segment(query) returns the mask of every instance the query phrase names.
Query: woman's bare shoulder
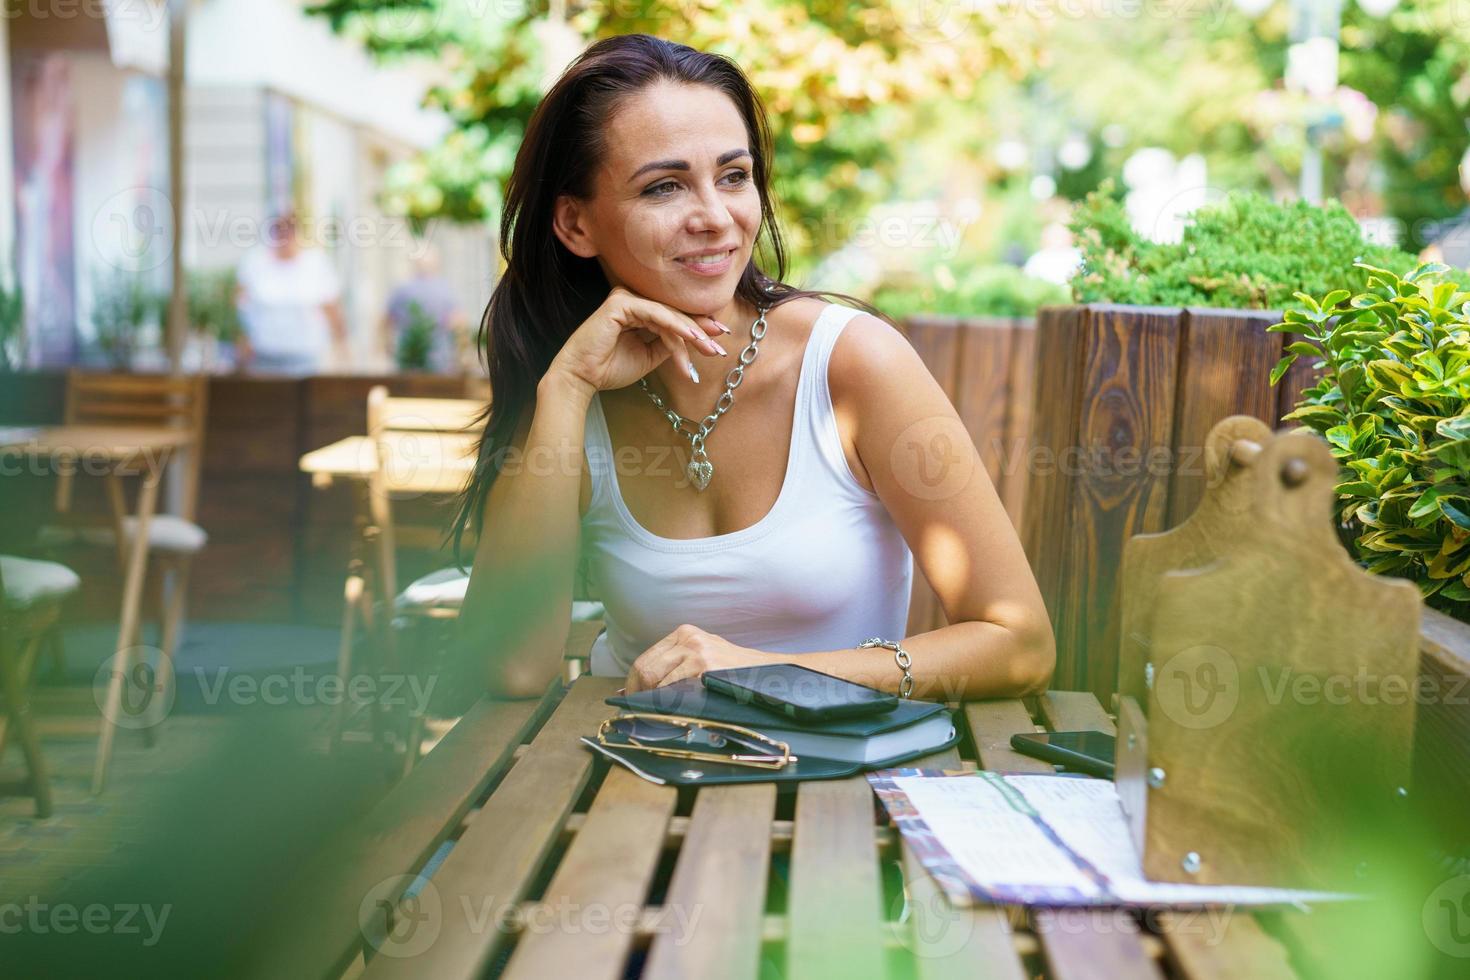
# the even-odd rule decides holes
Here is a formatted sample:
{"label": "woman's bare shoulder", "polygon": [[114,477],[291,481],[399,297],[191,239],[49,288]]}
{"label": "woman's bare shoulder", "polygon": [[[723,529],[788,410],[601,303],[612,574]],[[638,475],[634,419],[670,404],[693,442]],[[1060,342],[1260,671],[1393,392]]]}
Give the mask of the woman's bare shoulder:
{"label": "woman's bare shoulder", "polygon": [[915,365],[922,367],[922,362],[905,335],[889,323],[867,312],[860,312],[848,321],[834,344],[829,363],[829,386],[835,403],[853,393],[860,393],[876,374],[897,370],[912,370]]}

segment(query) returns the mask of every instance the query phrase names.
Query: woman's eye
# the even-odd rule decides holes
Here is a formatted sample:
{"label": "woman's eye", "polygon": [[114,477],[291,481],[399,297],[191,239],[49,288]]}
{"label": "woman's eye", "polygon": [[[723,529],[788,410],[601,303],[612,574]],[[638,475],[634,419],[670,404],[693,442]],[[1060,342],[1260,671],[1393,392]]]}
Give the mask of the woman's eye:
{"label": "woman's eye", "polygon": [[[666,196],[679,188],[676,181],[664,181],[647,188],[643,193],[648,196]],[[725,175],[722,179],[732,186],[737,186],[746,182],[750,179],[750,173],[745,170],[735,170]]]}

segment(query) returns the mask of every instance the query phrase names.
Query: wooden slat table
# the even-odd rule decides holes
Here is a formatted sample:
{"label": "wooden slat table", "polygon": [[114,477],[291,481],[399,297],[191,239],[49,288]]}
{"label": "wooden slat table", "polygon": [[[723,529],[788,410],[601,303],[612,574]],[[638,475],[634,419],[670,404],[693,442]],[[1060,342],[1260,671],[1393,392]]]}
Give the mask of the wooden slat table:
{"label": "wooden slat table", "polygon": [[[131,670],[140,623],[140,609],[149,553],[148,528],[156,509],[160,482],[174,453],[189,449],[194,439],[188,430],[157,427],[66,425],[0,432],[0,457],[50,461],[53,467],[67,466],[85,474],[101,473],[106,482],[117,545],[122,555],[124,574],[119,630],[103,714],[98,754],[94,770],[92,791],[99,794],[105,786],[125,680]],[[121,477],[135,475],[140,478],[134,533],[129,541],[122,524],[127,516]],[[143,731],[151,737],[151,727],[145,726]]]}
{"label": "wooden slat table", "polygon": [[[685,790],[653,785],[597,760],[576,741],[615,710],[604,703],[621,681],[586,676],[549,692],[537,710],[483,704],[462,722],[479,735],[460,736],[458,726],[380,809],[371,831],[350,841],[318,873],[351,855],[364,866],[336,870],[337,885],[315,884],[286,903],[281,938],[261,937],[273,954],[260,976],[336,977],[359,955],[367,978],[416,977],[806,977],[941,978],[1294,977],[1287,950],[1240,909],[1206,921],[1198,915],[1007,907],[952,908],[905,846],[863,778],[802,784],[791,797],[766,784]],[[1010,751],[1008,739],[1015,732],[1089,727],[1113,731],[1113,723],[1092,695],[1054,692],[1029,704],[1013,700],[969,703],[958,713],[968,733],[957,748],[918,761],[923,766],[1045,772],[1052,767]],[[348,921],[364,900],[366,883],[415,871],[431,843],[457,841],[423,888],[384,929],[351,931]],[[493,786],[477,808],[463,805],[468,790]],[[494,735],[483,734],[484,719],[507,711]],[[331,938],[314,935],[329,915],[334,925]],[[585,644],[596,631],[581,631],[575,642]],[[388,843],[381,851],[364,846],[381,838]]]}

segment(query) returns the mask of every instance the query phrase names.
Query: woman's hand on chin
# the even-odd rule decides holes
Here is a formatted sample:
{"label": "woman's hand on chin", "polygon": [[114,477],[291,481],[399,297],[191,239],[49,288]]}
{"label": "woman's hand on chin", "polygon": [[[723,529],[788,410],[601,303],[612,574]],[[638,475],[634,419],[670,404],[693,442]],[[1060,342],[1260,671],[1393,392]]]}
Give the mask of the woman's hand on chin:
{"label": "woman's hand on chin", "polygon": [[627,677],[626,691],[630,693],[668,685],[678,681],[702,675],[705,671],[773,663],[779,659],[774,655],[738,646],[719,636],[686,623],[652,646],[635,660]]}

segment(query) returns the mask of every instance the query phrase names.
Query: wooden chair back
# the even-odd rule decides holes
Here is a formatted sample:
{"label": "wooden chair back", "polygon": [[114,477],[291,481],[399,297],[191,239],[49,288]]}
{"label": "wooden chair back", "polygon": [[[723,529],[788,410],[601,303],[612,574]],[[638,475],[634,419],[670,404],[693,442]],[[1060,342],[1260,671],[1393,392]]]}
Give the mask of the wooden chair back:
{"label": "wooden chair back", "polygon": [[409,398],[391,396],[381,384],[369,392],[367,407],[367,428],[376,452],[376,467],[368,482],[371,516],[378,529],[384,598],[390,601],[397,594],[396,553],[397,546],[435,550],[442,544],[446,528],[441,524],[405,524],[394,520],[393,498],[456,495],[463,489],[470,474],[483,426],[485,401],[475,399]]}
{"label": "wooden chair back", "polygon": [[[201,476],[209,381],[205,375],[171,376],[98,373],[73,369],[68,372],[64,420],[67,425],[82,425],[177,428],[188,430],[192,440],[190,448],[177,455],[173,464],[183,466],[183,487],[177,514],[191,521],[195,519]],[[71,475],[64,472],[59,479],[57,503],[59,511],[70,509]]]}
{"label": "wooden chair back", "polygon": [[[1333,505],[1339,466],[1316,433],[1273,433],[1257,419],[1235,416],[1219,421],[1206,438],[1206,472],[1211,476],[1198,507],[1180,526],[1159,534],[1134,536],[1127,544],[1121,579],[1125,641],[1120,710],[1127,736],[1118,768],[1120,791],[1150,879],[1185,883],[1351,889],[1361,869],[1402,835],[1403,799],[1410,795],[1420,645],[1421,595],[1411,581],[1368,573],[1353,560],[1336,537]],[[1310,684],[1347,694],[1315,695]]]}

